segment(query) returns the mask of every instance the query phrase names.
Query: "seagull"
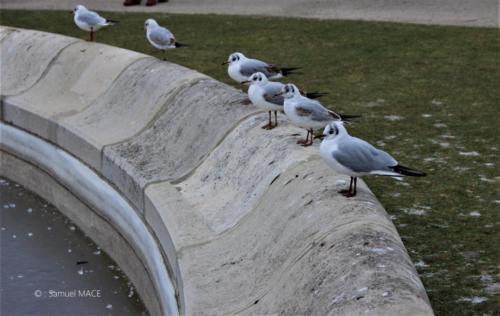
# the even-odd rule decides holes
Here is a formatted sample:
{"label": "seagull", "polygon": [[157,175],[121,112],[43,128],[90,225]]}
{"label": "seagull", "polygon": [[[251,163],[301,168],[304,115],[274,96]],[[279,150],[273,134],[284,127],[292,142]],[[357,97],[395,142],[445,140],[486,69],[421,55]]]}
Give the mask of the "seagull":
{"label": "seagull", "polygon": [[146,36],[151,45],[158,49],[162,50],[173,49],[178,47],[185,46],[185,45],[178,43],[175,38],[173,34],[166,28],[161,26],[153,19],[149,19],[145,21]]}
{"label": "seagull", "polygon": [[[249,100],[259,108],[269,111],[269,123],[261,127],[264,129],[273,129],[278,125],[277,118],[277,111],[283,111],[284,102],[284,98],[282,95],[278,95],[282,89],[284,85],[283,83],[270,81],[263,72],[258,72],[251,75],[248,81],[241,82],[249,85],[248,94]],[[326,95],[326,93],[305,93],[306,96],[312,99]],[[274,111],[274,124],[272,123],[271,116],[272,116],[271,111]]]}
{"label": "seagull", "polygon": [[117,23],[119,21],[108,20],[102,17],[95,12],[88,10],[85,6],[81,5],[77,5],[73,11],[75,24],[81,29],[90,32],[90,41],[93,41],[93,33],[103,27]]}
{"label": "seagull", "polygon": [[236,52],[231,54],[226,62],[222,63],[222,65],[229,64],[228,69],[228,73],[231,78],[239,83],[249,80],[249,77],[253,74],[257,72],[261,72],[265,74],[269,79],[278,79],[289,74],[293,73],[293,71],[300,68],[280,68],[274,65],[271,65],[256,59],[252,59],[245,57],[242,53]]}
{"label": "seagull", "polygon": [[350,185],[348,190],[343,190],[338,192],[349,198],[356,195],[356,191],[357,177],[368,175],[377,175],[397,177],[406,176],[426,176],[424,172],[412,169],[401,165],[390,155],[384,151],[376,148],[364,140],[350,136],[341,121],[333,121],[326,126],[323,133],[325,137],[320,146],[320,155],[327,165],[340,174],[350,175]]}
{"label": "seagull", "polygon": [[284,96],[284,112],[293,124],[303,128],[307,130],[307,134],[305,139],[297,141],[297,143],[303,146],[310,146],[313,142],[313,136],[314,130],[322,128],[328,123],[332,121],[346,121],[360,116],[346,115],[341,115],[327,109],[317,101],[301,95],[300,90],[293,84],[285,84],[277,95],[281,95]]}

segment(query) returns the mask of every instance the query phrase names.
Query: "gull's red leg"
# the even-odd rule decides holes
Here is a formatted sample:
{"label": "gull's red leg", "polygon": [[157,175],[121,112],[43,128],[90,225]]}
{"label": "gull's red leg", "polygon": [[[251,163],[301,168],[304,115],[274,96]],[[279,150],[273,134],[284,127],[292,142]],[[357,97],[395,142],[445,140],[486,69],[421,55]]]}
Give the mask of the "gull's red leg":
{"label": "gull's red leg", "polygon": [[268,113],[269,117],[268,115],[268,124],[267,124],[261,127],[264,129],[267,129],[268,130],[273,128],[274,126],[272,124],[272,114],[270,110]]}
{"label": "gull's red leg", "polygon": [[307,130],[307,134],[305,139],[299,139],[297,142],[297,144],[300,144],[304,146],[304,145],[307,146],[306,144],[307,144],[309,136],[309,130]]}

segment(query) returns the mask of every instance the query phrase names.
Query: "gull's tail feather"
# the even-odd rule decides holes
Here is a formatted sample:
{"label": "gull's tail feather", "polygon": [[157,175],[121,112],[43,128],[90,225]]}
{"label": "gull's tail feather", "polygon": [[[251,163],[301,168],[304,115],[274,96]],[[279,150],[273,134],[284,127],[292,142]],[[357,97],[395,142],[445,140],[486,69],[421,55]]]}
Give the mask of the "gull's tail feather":
{"label": "gull's tail feather", "polygon": [[334,113],[340,118],[340,120],[347,123],[351,123],[353,119],[356,119],[361,117],[361,115],[352,115],[338,114]]}
{"label": "gull's tail feather", "polygon": [[312,99],[316,99],[326,95],[329,93],[316,92],[312,92],[310,93],[305,93],[304,95],[308,98]]}
{"label": "gull's tail feather", "polygon": [[176,42],[175,41],[175,46],[176,48],[183,47],[190,47],[187,45],[182,43]]}
{"label": "gull's tail feather", "polygon": [[292,67],[290,68],[282,68],[280,69],[283,76],[286,76],[292,74],[296,74],[297,72],[295,71],[301,68],[299,67]]}
{"label": "gull's tail feather", "polygon": [[392,169],[396,172],[403,175],[408,176],[415,176],[419,177],[426,176],[426,173],[424,172],[413,169],[401,165],[397,165],[393,167],[390,168]]}
{"label": "gull's tail feather", "polygon": [[115,20],[111,20],[107,19],[106,22],[107,23],[110,25],[113,25],[119,23],[119,21]]}

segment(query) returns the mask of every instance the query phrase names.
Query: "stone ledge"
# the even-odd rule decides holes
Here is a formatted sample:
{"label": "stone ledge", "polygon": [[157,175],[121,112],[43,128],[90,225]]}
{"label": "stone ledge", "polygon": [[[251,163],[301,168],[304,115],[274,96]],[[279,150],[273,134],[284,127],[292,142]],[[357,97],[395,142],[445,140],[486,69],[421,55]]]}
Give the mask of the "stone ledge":
{"label": "stone ledge", "polygon": [[[270,132],[259,129],[267,117],[254,107],[237,104],[244,95],[230,87],[189,69],[125,50],[41,32],[0,28],[0,40],[12,49],[2,51],[1,72],[18,85],[2,85],[2,120],[57,146],[91,168],[133,206],[140,220],[154,236],[154,243],[161,251],[164,267],[173,283],[180,312],[186,314],[284,314],[387,315],[395,314],[433,315],[426,293],[395,229],[383,208],[362,181],[359,186],[359,196],[353,199],[346,199],[336,193],[338,180],[347,178],[335,174],[319,160],[317,146],[305,149],[296,145],[292,134],[303,131],[288,125],[281,116],[280,127]],[[105,60],[108,56],[119,56],[116,65],[107,65],[111,71],[85,72],[85,64],[114,64]],[[85,201],[92,198],[76,188],[70,191]],[[49,48],[44,46],[47,36],[62,44]],[[15,56],[19,48],[23,53],[23,61]],[[154,283],[158,277],[146,266]],[[174,307],[161,305],[163,314]],[[40,45],[41,49],[26,49],[31,45]],[[58,104],[50,104],[53,95]],[[94,82],[105,83],[95,88]],[[134,230],[121,233],[134,235]],[[22,61],[25,68],[15,66]]]}

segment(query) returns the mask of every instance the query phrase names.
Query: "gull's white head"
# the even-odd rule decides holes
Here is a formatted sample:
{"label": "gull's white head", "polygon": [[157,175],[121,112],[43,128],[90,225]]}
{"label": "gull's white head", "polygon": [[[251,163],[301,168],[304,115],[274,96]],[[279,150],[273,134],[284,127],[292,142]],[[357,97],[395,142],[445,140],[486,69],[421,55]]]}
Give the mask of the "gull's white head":
{"label": "gull's white head", "polygon": [[261,73],[262,72],[258,72],[253,74],[249,77],[248,83],[251,85],[265,86],[268,82],[268,79],[265,74]]}
{"label": "gull's white head", "polygon": [[147,29],[151,27],[155,27],[159,26],[157,22],[153,19],[147,19],[144,24],[145,29]]}
{"label": "gull's white head", "polygon": [[75,14],[79,12],[87,11],[86,7],[82,5],[78,5],[74,8],[73,13]]}
{"label": "gull's white head", "polygon": [[325,128],[323,132],[323,134],[325,137],[325,139],[332,139],[340,135],[347,133],[347,132],[342,121],[331,121]]}
{"label": "gull's white head", "polygon": [[296,96],[300,96],[300,90],[293,84],[289,84],[291,83],[284,85],[281,91],[281,93],[284,97],[286,99],[292,98]]}
{"label": "gull's white head", "polygon": [[245,59],[246,58],[242,53],[236,52],[229,55],[228,59],[226,63],[233,64],[233,63],[237,63]]}

